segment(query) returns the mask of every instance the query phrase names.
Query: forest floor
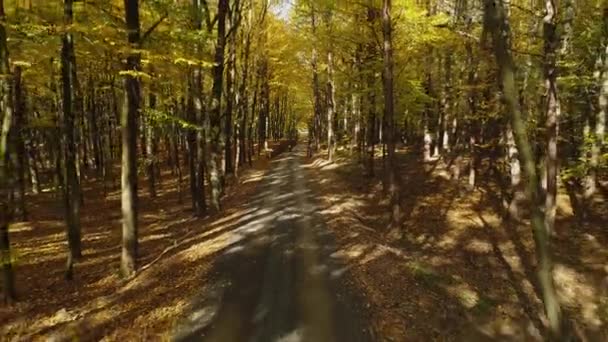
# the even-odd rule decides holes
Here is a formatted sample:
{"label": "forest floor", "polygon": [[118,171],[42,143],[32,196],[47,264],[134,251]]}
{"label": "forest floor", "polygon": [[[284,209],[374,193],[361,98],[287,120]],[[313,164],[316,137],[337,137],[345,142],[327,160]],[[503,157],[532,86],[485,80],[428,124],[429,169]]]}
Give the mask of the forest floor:
{"label": "forest floor", "polygon": [[[449,166],[441,160],[424,163],[421,159],[421,153],[405,150],[398,151],[402,183],[402,207],[405,212],[404,237],[397,242],[387,237],[388,217],[388,202],[382,192],[381,172],[382,160],[376,159],[376,177],[365,176],[365,169],[347,150],[338,151],[336,160],[329,164],[321,154],[308,160],[309,178],[323,209],[321,214],[328,226],[337,237],[338,254],[349,267],[349,277],[356,292],[366,299],[372,332],[386,341],[496,341],[537,341],[545,330],[546,323],[534,271],[535,260],[532,234],[528,225],[505,222],[501,218],[497,186],[483,180],[474,191],[466,191],[466,179],[455,180]],[[575,340],[590,341],[608,341],[608,206],[605,196],[597,198],[595,215],[583,225],[574,219],[567,195],[560,193],[556,232],[553,242],[555,257],[554,275],[559,297]]]}
{"label": "forest floor", "polygon": [[[29,220],[11,225],[11,245],[15,266],[18,303],[10,307],[0,306],[0,340],[47,340],[52,337],[61,340],[69,340],[76,335],[80,341],[105,339],[110,340],[168,340],[171,332],[189,309],[191,299],[208,290],[206,278],[213,278],[215,258],[229,243],[233,220],[245,214],[242,209],[255,194],[272,162],[263,156],[255,160],[252,167],[242,171],[239,180],[229,179],[222,212],[203,218],[193,217],[190,202],[188,177],[184,177],[182,185],[184,194],[180,204],[176,176],[165,170],[155,199],[147,193],[144,179],[140,179],[139,226],[139,271],[135,277],[125,281],[118,276],[120,253],[120,192],[115,188],[105,196],[101,182],[84,182],[84,205],[81,213],[83,257],[76,265],[74,281],[64,280],[66,253],[65,232],[60,198],[52,192],[46,191],[36,195],[29,194],[27,199]],[[288,141],[281,141],[270,144],[274,158],[288,148]]]}
{"label": "forest floor", "polygon": [[[346,151],[338,151],[336,160],[329,164],[322,154],[306,159],[303,143],[292,152],[278,154],[287,148],[287,142],[274,143],[275,159],[260,158],[227,188],[223,212],[201,219],[192,217],[188,195],[179,204],[175,177],[165,171],[157,198],[151,199],[142,188],[140,207],[140,270],[135,278],[121,281],[117,273],[120,254],[120,199],[116,189],[105,197],[99,183],[85,186],[85,204],[82,215],[84,257],[75,270],[74,281],[63,280],[66,246],[59,198],[48,192],[28,198],[31,220],[10,227],[20,301],[14,307],[0,307],[0,340],[72,340],[157,340],[266,341],[280,336],[282,341],[302,341],[316,331],[315,341],[424,341],[539,340],[545,325],[534,272],[533,238],[527,225],[502,222],[496,185],[483,179],[474,191],[468,191],[441,160],[424,163],[414,151],[399,150],[402,183],[402,206],[405,211],[404,238],[396,242],[385,237],[388,222],[386,196],[382,195],[381,159],[376,160],[376,177],[365,176],[364,168]],[[557,226],[553,247],[556,254],[555,278],[563,308],[576,334],[590,341],[608,340],[608,223],[606,198],[598,198],[595,215],[583,225],[574,220],[567,196],[560,194]],[[182,188],[189,188],[186,177]]]}

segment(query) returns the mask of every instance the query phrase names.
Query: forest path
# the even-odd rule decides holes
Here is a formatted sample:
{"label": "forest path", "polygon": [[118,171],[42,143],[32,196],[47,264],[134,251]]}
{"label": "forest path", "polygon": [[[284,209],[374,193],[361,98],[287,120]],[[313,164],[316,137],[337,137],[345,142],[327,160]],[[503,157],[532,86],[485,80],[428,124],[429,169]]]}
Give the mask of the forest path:
{"label": "forest path", "polygon": [[240,218],[230,237],[234,242],[219,256],[215,266],[218,277],[212,293],[202,295],[204,299],[193,310],[184,326],[178,329],[175,341],[345,341],[354,342],[371,340],[366,325],[357,310],[358,303],[340,285],[340,277],[345,274],[345,267],[330,256],[335,250],[332,236],[319,216],[312,192],[308,187],[301,161],[306,152],[303,144],[294,148],[293,152],[286,152],[272,162],[270,171],[266,175],[255,198],[248,204],[248,214]]}

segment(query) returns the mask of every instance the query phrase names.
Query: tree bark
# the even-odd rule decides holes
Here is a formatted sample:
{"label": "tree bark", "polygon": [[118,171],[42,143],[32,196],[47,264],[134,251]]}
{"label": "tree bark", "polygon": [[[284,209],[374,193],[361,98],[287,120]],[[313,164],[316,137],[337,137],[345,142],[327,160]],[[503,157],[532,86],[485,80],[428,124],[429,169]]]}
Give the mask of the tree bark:
{"label": "tree bark", "polygon": [[14,217],[24,221],[28,218],[27,217],[25,201],[25,179],[27,169],[26,164],[26,153],[24,139],[26,135],[26,110],[22,79],[22,67],[16,66],[14,70],[14,111],[13,118],[14,116],[13,139],[15,153],[13,157],[15,185],[15,209]]}
{"label": "tree bark", "polygon": [[16,293],[10,248],[9,231],[12,210],[9,199],[10,194],[9,167],[9,139],[13,119],[12,92],[11,79],[9,63],[9,53],[7,43],[7,34],[5,25],[6,19],[4,7],[4,0],[0,0],[0,90],[2,98],[0,102],[0,107],[2,114],[2,125],[0,135],[0,261],[2,265],[3,278],[2,287],[4,293],[3,297],[5,303],[13,303],[16,299]]}
{"label": "tree bark", "polygon": [[546,165],[547,184],[545,198],[545,227],[550,235],[554,232],[558,175],[558,145],[559,127],[560,105],[557,90],[557,58],[556,54],[559,42],[556,30],[557,14],[557,7],[554,0],[545,0],[544,34],[544,79],[546,91],[546,120],[545,124],[547,144],[545,167]]}
{"label": "tree bark", "polygon": [[383,31],[384,75],[384,113],[387,125],[386,129],[387,155],[387,179],[390,201],[391,219],[390,228],[395,232],[394,236],[398,237],[401,235],[400,230],[401,213],[400,198],[400,187],[401,187],[399,174],[397,171],[397,163],[395,149],[395,136],[396,126],[394,115],[394,76],[393,71],[394,67],[392,41],[391,2],[391,0],[383,0],[382,26]]}
{"label": "tree bark", "polygon": [[[209,114],[205,116],[205,123],[204,127],[207,137],[205,143],[205,148],[207,163],[207,172],[211,189],[210,203],[213,210],[220,211],[221,177],[219,163],[217,148],[218,144],[212,144],[211,137],[213,134],[212,130],[219,132],[221,104],[223,85],[224,57],[224,53],[226,42],[226,18],[229,3],[228,0],[218,0],[217,21],[218,29],[214,60],[212,94],[209,107]],[[210,127],[213,122],[214,127]]]}
{"label": "tree bark", "polygon": [[[205,152],[207,136],[210,134],[209,127],[205,127],[201,130],[193,131],[189,131],[190,167],[192,202],[194,215],[200,217],[204,215],[207,210],[207,206],[205,198],[205,163],[208,162],[209,154]],[[204,113],[203,102],[203,73],[201,64],[193,67],[190,83],[191,90],[189,104],[189,110],[192,120],[199,124],[205,125],[209,113]],[[203,8],[200,0],[193,0],[193,5],[194,15],[193,19],[194,29],[198,31],[202,30],[202,12]],[[202,51],[201,45],[196,45],[196,54],[200,55]]]}
{"label": "tree bark", "polygon": [[328,160],[331,162],[333,159],[333,155],[335,150],[334,141],[334,117],[336,114],[335,93],[335,89],[333,77],[333,55],[330,49],[327,55],[327,78],[328,76],[327,85],[327,134],[328,156]]}
{"label": "tree bark", "polygon": [[[316,44],[314,41],[312,48],[311,64],[313,75],[312,83],[313,89],[313,105],[314,113],[312,130],[314,141],[314,150],[318,151],[320,147],[321,129],[320,124],[321,112],[320,91],[318,69],[318,54]],[[311,9],[311,24],[313,39],[316,39],[316,31],[317,25],[314,4]]]}
{"label": "tree bark", "polygon": [[63,138],[63,166],[64,196],[65,216],[69,251],[67,261],[66,278],[71,279],[73,275],[73,270],[74,262],[81,257],[80,199],[80,187],[77,169],[77,149],[74,135],[75,131],[74,96],[75,97],[74,85],[75,65],[73,34],[69,31],[73,18],[73,0],[64,0],[64,24],[68,29],[62,38],[62,56],[61,60],[62,70],[63,102],[63,116],[62,120]]}
{"label": "tree bark", "polygon": [[[138,210],[137,183],[137,161],[136,157],[137,125],[138,112],[140,108],[140,82],[137,74],[140,70],[140,55],[136,52],[130,52],[126,60],[124,80],[124,98],[121,116],[122,144],[122,174],[121,178],[122,190],[121,200],[122,206],[122,233],[121,274],[125,277],[131,276],[136,272],[138,251],[138,222],[137,218]],[[133,49],[139,48],[140,40],[139,0],[124,0],[126,25],[129,45]]]}
{"label": "tree bark", "polygon": [[[157,151],[156,144],[157,144],[156,139],[154,125],[153,121],[149,115],[145,119],[147,132],[146,137],[146,147],[147,151],[146,156],[146,172],[148,179],[148,190],[149,194],[152,198],[156,197],[156,149]],[[148,97],[149,101],[148,102],[150,110],[156,110],[156,94],[153,93],[154,89],[151,89]]]}
{"label": "tree bark", "polygon": [[591,142],[591,147],[588,173],[585,180],[585,190],[584,197],[587,206],[597,190],[597,176],[600,158],[605,141],[606,121],[608,110],[608,5],[605,5],[603,12],[603,39],[600,47],[596,64],[596,70],[595,72],[599,88],[598,91],[598,103],[599,107],[594,118],[595,126],[590,130]]}
{"label": "tree bark", "polygon": [[234,123],[233,116],[233,112],[236,90],[235,92],[236,70],[236,37],[239,21],[240,10],[239,0],[235,0],[232,8],[232,12],[229,18],[230,24],[229,51],[227,70],[227,75],[226,86],[227,92],[226,100],[225,123],[224,131],[226,144],[225,147],[225,174],[233,173],[234,169],[233,162],[234,149],[233,142],[233,129]]}

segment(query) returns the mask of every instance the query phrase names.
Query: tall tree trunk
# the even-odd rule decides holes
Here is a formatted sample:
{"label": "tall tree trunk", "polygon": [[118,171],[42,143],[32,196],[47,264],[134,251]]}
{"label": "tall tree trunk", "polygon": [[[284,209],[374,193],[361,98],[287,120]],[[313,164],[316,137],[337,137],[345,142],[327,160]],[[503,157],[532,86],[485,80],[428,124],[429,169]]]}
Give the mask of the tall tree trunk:
{"label": "tall tree trunk", "polygon": [[239,0],[235,0],[233,5],[232,12],[230,16],[230,29],[231,33],[229,39],[229,52],[227,68],[227,74],[226,87],[227,91],[224,130],[226,144],[225,151],[225,173],[228,174],[233,172],[233,153],[234,149],[233,142],[233,128],[234,124],[233,115],[233,111],[235,98],[236,64],[236,50],[237,34],[236,30],[239,24]]}
{"label": "tall tree trunk", "polygon": [[387,179],[390,201],[391,219],[390,228],[396,233],[395,236],[400,236],[400,222],[401,218],[400,195],[400,178],[397,169],[397,163],[395,153],[395,134],[394,103],[394,76],[393,71],[394,67],[392,41],[391,2],[391,0],[383,0],[382,22],[384,63],[384,113],[386,120],[386,137],[388,158],[387,159]]}
{"label": "tall tree trunk", "polygon": [[[146,172],[148,179],[148,186],[149,194],[152,198],[156,197],[156,149],[155,147],[157,143],[156,140],[154,125],[152,118],[148,115],[145,119],[147,132],[146,137],[146,147],[147,151],[146,156]],[[152,88],[148,97],[149,101],[149,107],[152,111],[156,109],[156,93],[155,95]]]}
{"label": "tall tree trunk", "polygon": [[268,149],[268,142],[267,144],[269,130],[270,98],[270,93],[268,69],[268,60],[267,56],[263,56],[259,68],[259,76],[261,81],[260,98],[260,105],[258,125],[258,152],[262,150],[267,151]]}
{"label": "tall tree trunk", "polygon": [[606,133],[606,118],[608,114],[608,4],[604,6],[603,15],[603,39],[599,51],[596,64],[596,69],[595,73],[599,88],[598,91],[598,102],[599,106],[595,118],[595,126],[590,131],[591,139],[592,143],[590,152],[589,169],[585,182],[585,201],[588,205],[591,199],[597,191],[597,176],[600,158],[602,153],[602,149],[605,143]]}
{"label": "tall tree trunk", "polygon": [[[200,217],[204,215],[207,210],[207,206],[205,198],[205,164],[211,158],[209,153],[206,153],[207,144],[206,140],[210,135],[210,130],[208,125],[208,113],[204,112],[203,103],[203,74],[201,65],[195,65],[192,70],[192,74],[189,81],[190,93],[190,98],[188,101],[188,112],[191,120],[204,126],[202,130],[192,131],[188,131],[189,158],[190,164],[190,177],[192,200],[194,215]],[[193,0],[193,22],[194,30],[198,31],[202,30],[202,14],[203,8],[201,0]],[[202,53],[202,47],[197,43],[196,50],[197,57]]]}
{"label": "tall tree trunk", "polygon": [[375,155],[376,129],[376,95],[374,89],[375,84],[374,80],[374,76],[370,73],[367,84],[368,91],[368,107],[367,138],[368,160],[368,176],[373,177],[375,173],[374,166]]}
{"label": "tall tree trunk", "polygon": [[[140,71],[140,55],[136,52],[130,52],[126,59],[124,81],[124,98],[121,116],[122,138],[122,174],[121,178],[122,190],[121,202],[122,206],[122,233],[121,274],[125,277],[131,276],[136,272],[138,249],[138,222],[137,218],[138,210],[137,183],[137,161],[136,157],[137,127],[138,112],[140,108],[140,82],[136,73]],[[138,49],[140,44],[139,0],[124,0],[126,25],[129,45],[133,49]]]}
{"label": "tall tree trunk", "polygon": [[26,166],[26,154],[24,138],[27,134],[26,131],[25,112],[26,108],[22,80],[22,67],[16,66],[14,72],[14,97],[15,101],[14,106],[14,113],[13,142],[15,151],[15,155],[13,156],[14,162],[15,194],[15,217],[25,221],[27,217],[25,201],[25,179],[27,167]]}
{"label": "tall tree trunk", "polygon": [[[318,67],[318,54],[316,44],[317,43],[313,42],[312,51],[311,64],[313,75],[312,83],[313,89],[313,108],[314,110],[313,127],[312,131],[314,140],[314,147],[315,151],[318,151],[320,146],[321,132],[320,122],[321,114],[321,106],[320,91]],[[311,25],[313,37],[316,35],[316,30],[317,26],[316,19],[316,14],[314,5],[311,10]]]}
{"label": "tall tree trunk", "polygon": [[[220,117],[223,82],[224,60],[224,51],[226,43],[226,17],[228,10],[228,0],[218,0],[217,21],[218,29],[214,60],[215,64],[212,71],[213,79],[211,102],[209,108],[209,115],[206,111],[204,128],[207,136],[205,143],[205,148],[207,163],[207,172],[211,189],[210,204],[214,211],[220,211],[221,179],[219,160],[217,149],[218,144],[212,144],[211,137],[215,133],[212,131],[221,131],[220,126]],[[210,127],[212,122],[215,127]]]}
{"label": "tall tree trunk", "polygon": [[[195,164],[196,162],[196,170],[195,174],[196,180],[196,186],[195,213],[197,216],[201,217],[207,212],[207,206],[205,196],[206,193],[205,188],[205,136],[207,132],[200,129],[196,131],[196,143],[195,147],[196,153]],[[201,66],[196,66],[194,73],[194,87],[195,91],[194,98],[194,102],[195,118],[197,123],[202,123],[204,120],[203,95],[203,74]]]}
{"label": "tall tree trunk", "polygon": [[454,114],[451,101],[452,81],[451,82],[452,74],[452,59],[451,57],[452,51],[447,50],[444,59],[444,84],[443,95],[441,99],[442,111],[442,138],[441,149],[445,152],[450,152],[450,132],[449,125],[452,118]]}
{"label": "tall tree trunk", "polygon": [[526,174],[527,178],[526,195],[531,207],[531,220],[538,262],[537,267],[537,273],[542,293],[545,310],[549,324],[550,335],[557,340],[561,337],[561,312],[553,281],[552,271],[553,267],[548,233],[544,223],[544,216],[539,203],[538,176],[536,170],[535,158],[526,131],[526,124],[522,118],[515,80],[515,67],[510,50],[510,31],[508,18],[501,1],[485,0],[484,32],[491,32],[493,40],[494,51],[499,69],[499,74],[503,89],[506,111],[510,116],[516,143],[519,151],[519,158]]}
{"label": "tall tree trunk", "polygon": [[11,127],[13,119],[12,94],[12,89],[9,62],[9,53],[7,43],[7,35],[5,26],[6,18],[4,7],[4,0],[0,0],[0,77],[0,90],[2,98],[0,102],[0,107],[2,115],[2,125],[0,135],[0,261],[2,265],[3,279],[2,286],[4,301],[6,303],[13,303],[16,299],[16,291],[14,281],[14,275],[11,258],[9,234],[9,229],[12,213],[11,205],[9,199],[11,191],[9,177],[9,137],[11,133]]}
{"label": "tall tree trunk", "polygon": [[[198,204],[200,197],[197,175],[197,144],[196,140],[197,136],[197,132],[193,130],[189,130],[186,132],[187,154],[187,158],[189,169],[190,190],[192,209],[195,216],[199,215]],[[194,99],[197,95],[200,89],[197,90],[196,81],[198,74],[196,66],[192,69],[192,73],[188,75],[188,89],[189,93],[186,101],[185,116],[189,122],[195,122],[197,119],[197,114],[194,107]]]}
{"label": "tall tree trunk", "polygon": [[247,17],[248,21],[248,30],[245,36],[244,48],[242,54],[242,79],[239,92],[242,98],[239,108],[241,117],[240,128],[240,136],[239,143],[240,141],[239,156],[239,164],[243,166],[246,162],[248,153],[248,145],[249,133],[248,126],[249,94],[248,90],[249,70],[249,59],[251,43],[251,34],[252,28],[251,24],[252,12],[251,8],[249,8]]}
{"label": "tall tree trunk", "polygon": [[545,226],[549,234],[554,233],[554,226],[556,210],[556,203],[558,175],[558,145],[559,127],[560,105],[557,92],[557,58],[556,53],[559,42],[556,30],[557,12],[557,7],[554,0],[546,0],[546,14],[544,18],[544,73],[546,93],[546,129],[547,139],[546,164],[547,184],[545,198]]}
{"label": "tall tree trunk", "polygon": [[77,149],[74,135],[75,130],[74,98],[75,93],[74,88],[74,60],[75,62],[73,36],[69,30],[73,19],[73,0],[64,0],[64,23],[68,29],[62,38],[62,56],[61,60],[62,70],[63,100],[63,118],[62,122],[63,134],[63,146],[64,151],[63,166],[65,216],[67,232],[68,245],[69,249],[67,263],[66,278],[71,279],[73,275],[73,266],[75,261],[81,257],[80,206],[80,188],[79,179],[77,171]]}
{"label": "tall tree trunk", "polygon": [[[476,184],[476,179],[478,159],[477,151],[479,124],[476,117],[477,113],[477,100],[475,87],[478,82],[477,72],[478,68],[477,64],[477,60],[474,55],[473,48],[471,41],[467,41],[465,47],[467,58],[467,69],[468,67],[467,84],[470,89],[467,95],[467,101],[470,119],[469,124],[469,146],[470,154],[469,169],[468,186],[472,191]],[[469,32],[471,31],[470,25],[466,25]]]}

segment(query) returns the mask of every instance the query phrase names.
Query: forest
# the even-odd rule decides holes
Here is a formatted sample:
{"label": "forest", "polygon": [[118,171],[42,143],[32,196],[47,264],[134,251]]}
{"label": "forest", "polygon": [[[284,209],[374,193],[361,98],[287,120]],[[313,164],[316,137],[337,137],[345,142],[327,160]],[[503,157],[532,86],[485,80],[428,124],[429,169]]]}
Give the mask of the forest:
{"label": "forest", "polygon": [[5,341],[508,341],[608,341],[608,36],[608,0],[0,0],[0,259],[1,269],[0,340]]}

